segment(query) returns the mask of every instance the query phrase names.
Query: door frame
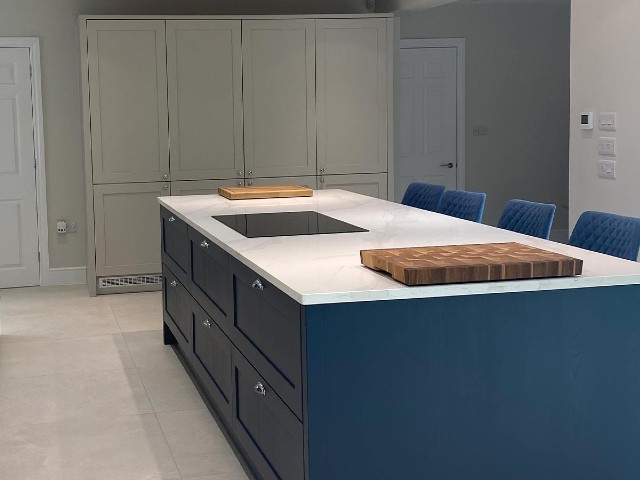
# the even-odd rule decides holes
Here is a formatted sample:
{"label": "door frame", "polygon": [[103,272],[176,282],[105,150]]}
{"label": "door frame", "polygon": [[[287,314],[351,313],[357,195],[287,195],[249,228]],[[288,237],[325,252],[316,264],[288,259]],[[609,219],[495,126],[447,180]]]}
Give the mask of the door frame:
{"label": "door frame", "polygon": [[36,196],[39,260],[39,285],[46,285],[50,283],[47,207],[45,157],[42,99],[40,52],[40,42],[39,37],[0,37],[0,48],[29,48],[31,71],[31,84],[34,134],[34,147],[36,167]]}
{"label": "door frame", "polygon": [[434,39],[418,38],[409,38],[407,39],[401,39],[399,44],[400,50],[405,49],[434,48],[456,48],[457,54],[457,160],[456,177],[457,189],[465,189],[466,181],[466,155],[465,151],[466,143],[466,121],[465,116],[466,108],[465,69],[465,38],[438,38]]}

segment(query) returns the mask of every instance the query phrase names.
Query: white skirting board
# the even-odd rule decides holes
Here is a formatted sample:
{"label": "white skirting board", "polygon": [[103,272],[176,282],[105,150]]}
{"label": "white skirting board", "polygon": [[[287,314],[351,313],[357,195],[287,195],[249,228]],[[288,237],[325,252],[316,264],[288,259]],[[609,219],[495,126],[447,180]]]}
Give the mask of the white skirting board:
{"label": "white skirting board", "polygon": [[49,271],[49,278],[48,285],[81,285],[87,283],[86,274],[86,267],[66,267],[64,268],[51,268]]}

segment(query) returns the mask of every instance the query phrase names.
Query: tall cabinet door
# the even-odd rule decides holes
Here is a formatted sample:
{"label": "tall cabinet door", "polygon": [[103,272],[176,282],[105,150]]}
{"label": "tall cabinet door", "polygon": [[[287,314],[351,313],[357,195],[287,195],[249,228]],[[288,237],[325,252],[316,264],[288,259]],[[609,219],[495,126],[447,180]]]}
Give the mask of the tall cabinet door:
{"label": "tall cabinet door", "polygon": [[315,20],[252,20],[243,22],[243,86],[245,141],[245,162],[246,178],[313,175],[316,170],[315,78]]}
{"label": "tall cabinet door", "polygon": [[161,181],[168,178],[169,171],[167,92],[166,67],[165,20],[88,20],[87,24],[89,81],[90,90],[91,150],[93,166],[93,184]]}
{"label": "tall cabinet door", "polygon": [[318,174],[378,173],[387,172],[387,139],[388,135],[387,86],[387,19],[368,19],[317,20],[317,93],[318,127]]}
{"label": "tall cabinet door", "polygon": [[96,242],[96,272],[98,276],[160,273],[161,269],[161,248],[159,207],[157,197],[170,194],[169,182],[155,182],[153,183],[141,183],[98,185],[94,187],[95,228]]}
{"label": "tall cabinet door", "polygon": [[171,156],[171,180],[221,179],[243,177],[244,164],[242,138],[242,78],[241,21],[211,20],[177,20],[167,22],[167,69],[168,77]]}

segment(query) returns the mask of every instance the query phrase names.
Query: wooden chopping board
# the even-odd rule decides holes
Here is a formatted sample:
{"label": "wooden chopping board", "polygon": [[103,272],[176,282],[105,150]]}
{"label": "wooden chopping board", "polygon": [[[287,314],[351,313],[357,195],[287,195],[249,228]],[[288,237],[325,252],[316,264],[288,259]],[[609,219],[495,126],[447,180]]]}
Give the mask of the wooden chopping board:
{"label": "wooden chopping board", "polygon": [[582,274],[582,260],[518,243],[493,243],[489,244],[442,246],[371,250],[364,250],[360,252],[362,264],[368,268],[389,273],[395,280],[411,286],[526,279],[573,276]]}
{"label": "wooden chopping board", "polygon": [[219,195],[231,200],[254,199],[277,198],[304,197],[309,197],[313,196],[313,189],[295,185],[270,185],[268,186],[227,187],[222,187],[218,188]]}

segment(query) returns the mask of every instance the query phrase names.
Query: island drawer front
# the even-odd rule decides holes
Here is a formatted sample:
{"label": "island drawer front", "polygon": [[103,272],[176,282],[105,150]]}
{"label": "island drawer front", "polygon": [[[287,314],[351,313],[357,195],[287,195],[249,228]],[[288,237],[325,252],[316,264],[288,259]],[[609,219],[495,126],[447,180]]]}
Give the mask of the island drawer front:
{"label": "island drawer front", "polygon": [[188,227],[186,223],[171,212],[161,206],[161,238],[163,262],[168,265],[183,284],[187,283],[189,276],[189,254]]}
{"label": "island drawer front", "polygon": [[187,290],[173,273],[165,266],[163,268],[163,299],[164,303],[163,308],[163,316],[165,321],[171,328],[177,340],[182,344],[191,344],[192,337],[191,314],[190,296]]}
{"label": "island drawer front", "polygon": [[193,368],[205,388],[206,393],[225,419],[229,421],[231,416],[232,373],[231,360],[231,343],[212,317],[206,314],[204,310],[193,298],[191,304],[191,313],[193,324]]}
{"label": "island drawer front", "polygon": [[234,433],[244,448],[263,480],[304,480],[303,425],[274,391],[269,383],[261,376],[238,350],[232,347],[234,389],[233,394],[233,414],[232,427]]}
{"label": "island drawer front", "polygon": [[222,249],[193,229],[189,227],[189,242],[192,294],[210,315],[214,315],[224,329],[231,327],[227,322],[227,315],[231,301],[231,294],[229,270],[229,255]]}
{"label": "island drawer front", "polygon": [[301,325],[301,306],[292,299],[237,260],[231,258],[231,269],[233,281],[234,301],[232,340],[253,365],[257,368],[299,418],[302,418]]}

